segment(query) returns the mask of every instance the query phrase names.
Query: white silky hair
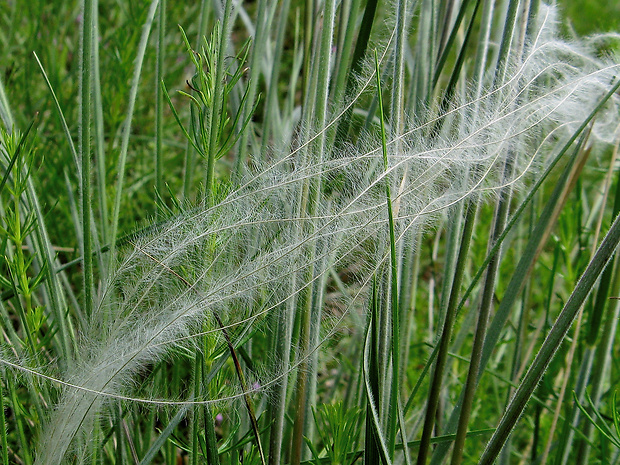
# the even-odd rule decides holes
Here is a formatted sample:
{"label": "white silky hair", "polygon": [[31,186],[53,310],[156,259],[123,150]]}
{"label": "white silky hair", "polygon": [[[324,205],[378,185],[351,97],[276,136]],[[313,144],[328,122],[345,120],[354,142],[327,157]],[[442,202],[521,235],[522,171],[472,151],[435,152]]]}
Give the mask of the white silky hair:
{"label": "white silky hair", "polygon": [[[110,398],[165,405],[219,402],[229,399],[163,399],[131,397],[133,387],[143,370],[169,357],[171,348],[192,345],[199,336],[221,337],[221,330],[212,317],[216,312],[230,333],[237,334],[286,309],[285,303],[312,284],[304,276],[317,280],[335,266],[360,265],[356,275],[360,292],[342,300],[346,311],[364,303],[364,286],[385,261],[387,244],[387,211],[384,183],[389,182],[398,210],[395,218],[398,241],[416,236],[408,233],[431,226],[446,209],[474,195],[484,199],[509,186],[526,189],[527,183],[564,144],[613,85],[620,69],[617,61],[600,59],[583,43],[558,39],[554,8],[541,6],[537,28],[521,57],[512,58],[506,69],[505,79],[479,95],[453,101],[445,113],[437,116],[432,110],[412,118],[407,131],[388,140],[388,169],[384,171],[380,138],[366,134],[355,147],[341,146],[326,155],[309,152],[304,161],[293,153],[280,153],[273,147],[272,164],[258,168],[211,208],[195,209],[170,220],[151,234],[132,241],[103,287],[97,308],[70,369],[57,381],[64,386],[60,402],[50,414],[39,440],[37,464],[60,464],[77,437],[89,429]],[[611,99],[597,118],[591,136],[605,144],[617,137],[618,99]],[[317,179],[334,190],[324,196],[312,218],[300,216],[295,208],[308,182]],[[265,389],[292,371],[307,354],[300,354],[289,366],[265,368],[259,379]],[[512,175],[506,179],[504,166],[507,162],[513,165]],[[330,320],[330,329],[341,323],[342,317]],[[371,88],[372,75],[362,85]],[[174,273],[182,273],[189,286]],[[237,390],[226,397],[242,396]]]}

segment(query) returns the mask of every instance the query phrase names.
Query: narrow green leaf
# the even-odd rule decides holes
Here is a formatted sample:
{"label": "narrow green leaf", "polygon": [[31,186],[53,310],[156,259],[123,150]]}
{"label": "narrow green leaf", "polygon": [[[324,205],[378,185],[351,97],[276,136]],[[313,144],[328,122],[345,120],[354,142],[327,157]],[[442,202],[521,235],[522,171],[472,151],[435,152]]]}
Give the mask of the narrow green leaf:
{"label": "narrow green leaf", "polygon": [[20,155],[23,147],[28,136],[31,130],[34,125],[35,119],[29,125],[26,130],[21,136],[14,153],[10,158],[8,163],[5,169],[5,173],[3,177],[0,181],[0,194],[2,192],[12,170],[12,169]]}
{"label": "narrow green leaf", "polygon": [[489,465],[493,463],[522,413],[542,376],[546,370],[565,337],[583,303],[589,294],[594,284],[612,256],[620,242],[620,215],[614,221],[608,233],[578,283],[552,328],[502,417],[498,426],[487,446],[480,460],[480,465]]}

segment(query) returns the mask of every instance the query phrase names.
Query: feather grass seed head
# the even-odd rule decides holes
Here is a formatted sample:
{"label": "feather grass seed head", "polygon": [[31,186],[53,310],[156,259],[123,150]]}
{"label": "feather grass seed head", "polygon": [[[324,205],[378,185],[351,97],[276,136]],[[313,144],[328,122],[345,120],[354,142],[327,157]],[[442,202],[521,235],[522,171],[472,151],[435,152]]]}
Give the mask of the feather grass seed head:
{"label": "feather grass seed head", "polygon": [[[155,234],[135,239],[110,274],[83,340],[75,366],[61,378],[66,385],[59,406],[51,413],[38,447],[40,463],[60,463],[83,428],[91,426],[109,399],[131,397],[133,384],[146,367],[169,359],[177,348],[199,348],[198,338],[214,338],[211,347],[222,347],[222,328],[229,332],[235,344],[268,318],[286,311],[288,303],[334,269],[357,268],[352,278],[353,295],[340,298],[340,314],[330,317],[314,353],[342,322],[347,313],[365,301],[368,283],[387,261],[387,218],[384,182],[393,186],[397,241],[410,240],[452,206],[472,196],[492,196],[506,186],[522,186],[557,144],[571,135],[619,73],[619,64],[595,59],[586,47],[557,39],[551,9],[542,8],[539,26],[523,55],[507,64],[506,80],[452,102],[442,115],[433,106],[406,124],[409,129],[388,141],[388,169],[383,169],[382,153],[376,137],[367,134],[354,146],[341,145],[330,153],[298,157],[296,153],[285,153],[262,167],[257,160],[254,171],[216,205],[182,214],[166,223]],[[298,350],[295,359],[285,366],[268,359],[258,366],[249,385],[260,385],[248,394],[261,395],[295,369],[311,354]],[[310,180],[319,179],[326,188],[324,197],[311,216],[300,215],[297,206]],[[594,126],[593,134],[603,142],[611,139],[610,131],[617,122],[617,99],[610,102]],[[219,399],[187,398],[178,400],[143,399],[155,404],[215,402]],[[231,399],[246,394],[238,387],[222,395]],[[508,176],[503,169],[508,157],[515,168]]]}

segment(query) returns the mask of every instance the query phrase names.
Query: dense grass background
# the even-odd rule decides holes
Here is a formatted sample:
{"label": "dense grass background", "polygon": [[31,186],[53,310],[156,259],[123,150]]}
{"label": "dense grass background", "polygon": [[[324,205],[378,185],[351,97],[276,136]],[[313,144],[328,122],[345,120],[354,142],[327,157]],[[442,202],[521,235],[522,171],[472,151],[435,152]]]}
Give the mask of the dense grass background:
{"label": "dense grass background", "polygon": [[[529,60],[530,46],[537,43],[536,11],[548,12],[537,2],[350,1],[212,2],[88,2],[7,1],[0,10],[0,115],[3,123],[1,200],[2,296],[2,463],[419,463],[617,463],[620,459],[614,393],[618,382],[617,305],[620,283],[615,259],[605,268],[619,239],[617,172],[617,34],[579,44],[581,34],[618,30],[618,5],[568,2],[558,27],[567,43],[544,37],[553,53]],[[544,59],[553,65],[525,70],[520,65]],[[481,126],[492,135],[473,138]]]}

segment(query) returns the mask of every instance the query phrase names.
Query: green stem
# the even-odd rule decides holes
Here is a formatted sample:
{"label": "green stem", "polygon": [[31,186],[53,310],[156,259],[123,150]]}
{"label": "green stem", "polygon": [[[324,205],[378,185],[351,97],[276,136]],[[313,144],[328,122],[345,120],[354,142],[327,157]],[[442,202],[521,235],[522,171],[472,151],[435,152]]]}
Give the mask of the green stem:
{"label": "green stem", "polygon": [[0,381],[0,438],[1,442],[0,442],[2,453],[2,461],[3,465],[9,465],[8,456],[7,431],[5,413],[4,397],[3,378],[6,371],[2,370],[0,372]]}
{"label": "green stem", "polygon": [[514,396],[505,411],[479,462],[480,465],[491,465],[495,460],[505,442],[515,426],[532,394],[560,346],[584,302],[601,273],[605,268],[620,242],[620,215],[614,221],[608,233],[580,279],[544,342],[534,361],[528,370]]}
{"label": "green stem", "polygon": [[[489,317],[492,306],[496,280],[499,267],[499,261],[500,254],[498,250],[488,266],[478,318],[468,373],[464,391],[464,396],[451,463],[453,465],[460,465],[462,460],[463,452],[471,411],[478,382],[478,377],[483,346],[487,331]],[[510,200],[510,189],[504,189],[496,211],[494,230],[490,243],[493,247],[498,241],[505,226]],[[511,166],[506,166],[506,170],[511,173]],[[509,180],[510,173],[504,178]]]}
{"label": "green stem", "polygon": [[159,1],[160,0],[152,0],[144,23],[133,70],[128,105],[125,118],[118,163],[117,183],[112,222],[110,233],[110,244],[111,252],[109,256],[110,264],[114,258],[115,245],[118,231],[118,227],[122,196],[124,182],[125,168],[129,143],[131,132],[131,126],[143,63],[149,36]]}
{"label": "green stem", "polygon": [[205,186],[205,195],[206,205],[211,206],[214,200],[215,172],[215,163],[218,150],[220,121],[223,116],[223,112],[226,110],[223,106],[225,60],[230,32],[232,26],[231,22],[232,0],[226,0],[224,13],[220,32],[217,38],[218,42],[218,48],[216,53],[215,74],[215,82],[213,98],[213,104],[209,111],[209,116],[208,120],[210,124],[207,154],[207,162]]}
{"label": "green stem", "polygon": [[388,426],[388,449],[391,459],[393,459],[396,439],[398,414],[398,388],[400,360],[400,319],[398,301],[398,263],[396,255],[396,245],[394,215],[392,204],[389,172],[389,163],[387,145],[380,72],[378,54],[375,49],[375,67],[378,90],[378,103],[380,119],[382,151],[385,176],[385,191],[388,214],[388,226],[390,242],[390,273],[391,277],[390,294],[391,316],[381,323],[387,326],[391,324],[392,334],[391,346],[392,364],[391,396],[389,416],[390,422]]}
{"label": "green stem", "polygon": [[157,65],[156,70],[156,129],[155,152],[155,187],[157,195],[162,195],[163,189],[163,131],[164,127],[163,120],[163,113],[164,103],[163,90],[160,84],[163,80],[164,74],[165,48],[166,12],[166,0],[160,0],[159,8],[158,25]]}
{"label": "green stem", "polygon": [[91,149],[90,145],[91,133],[91,90],[92,86],[91,77],[93,32],[95,28],[94,21],[94,13],[97,7],[97,0],[84,0],[83,8],[82,43],[81,76],[81,121],[79,137],[79,154],[81,161],[81,223],[82,229],[83,275],[84,313],[88,316],[92,315],[93,301],[94,275],[93,269],[91,225],[91,200],[92,196],[91,179]]}
{"label": "green stem", "polygon": [[436,414],[439,402],[439,396],[443,382],[443,375],[447,361],[449,345],[456,315],[459,291],[464,275],[466,259],[468,255],[477,209],[477,199],[470,199],[467,206],[463,232],[457,262],[457,267],[453,283],[437,353],[435,367],[429,393],[424,425],[417,462],[418,465],[426,464],[430,446],[432,433],[434,427]]}
{"label": "green stem", "polygon": [[24,424],[25,422],[22,413],[24,410],[17,394],[14,382],[10,377],[7,377],[8,390],[17,426],[18,439],[21,446],[21,458],[26,465],[32,465],[33,461],[30,451],[30,445],[27,437],[25,433]]}

